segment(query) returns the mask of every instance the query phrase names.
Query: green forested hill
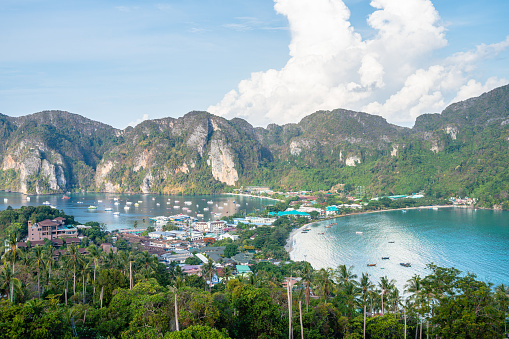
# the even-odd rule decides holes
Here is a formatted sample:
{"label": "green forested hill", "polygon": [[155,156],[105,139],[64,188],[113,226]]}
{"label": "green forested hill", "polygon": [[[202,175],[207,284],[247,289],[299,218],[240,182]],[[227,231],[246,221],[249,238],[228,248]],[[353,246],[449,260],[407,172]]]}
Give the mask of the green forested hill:
{"label": "green forested hill", "polygon": [[479,198],[487,206],[507,201],[509,189],[509,86],[504,86],[475,98],[450,105],[440,114],[426,114],[418,117],[413,128],[406,128],[390,124],[382,117],[340,109],[313,113],[298,123],[253,128],[247,121],[237,118],[229,120],[204,112],[191,112],[178,119],[168,118],[147,121],[122,131],[68,112],[47,111],[16,118],[0,115],[0,188],[29,193],[48,193],[79,189],[114,192],[201,193],[221,192],[238,186],[256,184],[285,189],[328,190],[332,188],[364,186],[369,194],[418,192],[422,190],[434,196],[467,195]]}

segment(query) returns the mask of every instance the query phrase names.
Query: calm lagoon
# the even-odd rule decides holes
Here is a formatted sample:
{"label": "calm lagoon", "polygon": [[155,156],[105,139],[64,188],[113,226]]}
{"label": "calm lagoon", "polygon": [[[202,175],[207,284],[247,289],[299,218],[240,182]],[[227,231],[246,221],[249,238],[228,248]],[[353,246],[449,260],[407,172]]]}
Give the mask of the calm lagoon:
{"label": "calm lagoon", "polygon": [[[497,284],[509,282],[509,212],[504,211],[482,210],[459,208],[445,208],[434,210],[425,208],[418,210],[394,211],[348,216],[313,224],[309,233],[297,233],[293,239],[293,250],[290,254],[293,260],[307,260],[316,269],[328,267],[335,268],[340,264],[353,265],[355,273],[359,275],[363,272],[369,272],[373,281],[378,281],[381,276],[386,276],[397,281],[397,286],[401,289],[407,280],[414,274],[424,276],[429,272],[425,268],[429,262],[445,267],[454,267],[464,272],[476,273],[479,279]],[[407,267],[400,266],[402,262],[409,262],[413,266]],[[367,267],[368,264],[377,264],[373,267]],[[389,257],[389,260],[382,260],[382,257]]]}
{"label": "calm lagoon", "polygon": [[[29,196],[30,201],[27,200],[27,196],[17,193],[0,192],[0,209],[4,210],[9,206],[16,208],[23,206],[38,206],[47,201],[53,206],[69,215],[74,216],[76,221],[83,223],[90,221],[94,221],[106,224],[108,230],[132,228],[136,220],[140,229],[148,226],[150,222],[149,218],[162,215],[167,216],[183,213],[204,220],[213,220],[239,212],[244,213],[250,213],[267,205],[275,204],[273,200],[242,196],[230,195],[182,196],[175,196],[148,194],[121,194],[93,193],[71,194],[69,199],[63,200],[61,195],[51,195]],[[96,206],[98,209],[89,209],[88,206]],[[119,215],[114,215],[113,212],[119,212]],[[114,205],[117,199],[118,205]],[[111,211],[105,210],[111,207]],[[126,204],[129,208],[125,209]]]}

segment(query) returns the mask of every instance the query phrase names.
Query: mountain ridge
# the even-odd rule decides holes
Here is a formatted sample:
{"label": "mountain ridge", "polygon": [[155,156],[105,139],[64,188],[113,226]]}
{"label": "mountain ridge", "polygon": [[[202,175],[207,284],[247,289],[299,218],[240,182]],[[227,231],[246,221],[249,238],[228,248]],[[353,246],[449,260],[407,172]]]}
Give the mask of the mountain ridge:
{"label": "mountain ridge", "polygon": [[[29,194],[58,193],[70,190],[87,190],[111,192],[176,193],[213,193],[227,191],[236,186],[252,184],[262,184],[285,188],[312,188],[327,189],[345,183],[367,186],[373,194],[389,191],[422,190],[437,194],[436,182],[449,182],[444,193],[481,193],[484,182],[464,186],[463,192],[459,189],[465,181],[475,181],[474,173],[455,173],[453,168],[475,167],[472,157],[491,168],[493,161],[506,160],[509,122],[509,85],[495,89],[480,96],[449,105],[441,114],[425,114],[418,117],[412,128],[390,124],[381,116],[341,109],[314,112],[295,123],[281,125],[271,124],[266,127],[254,127],[246,120],[239,118],[228,120],[203,111],[192,111],[179,118],[169,117],[144,121],[136,126],[121,130],[76,114],[63,111],[44,111],[20,117],[0,116],[0,161],[0,188]],[[401,171],[414,171],[417,166],[427,169],[425,174],[428,184],[418,179],[413,185],[408,182],[413,173],[402,175]],[[495,194],[504,196],[509,189],[503,185]],[[442,179],[439,173],[445,172],[458,180]],[[494,177],[504,171],[496,166]],[[420,157],[420,164],[408,161]],[[488,154],[497,155],[487,160]],[[492,182],[488,176],[482,180]]]}

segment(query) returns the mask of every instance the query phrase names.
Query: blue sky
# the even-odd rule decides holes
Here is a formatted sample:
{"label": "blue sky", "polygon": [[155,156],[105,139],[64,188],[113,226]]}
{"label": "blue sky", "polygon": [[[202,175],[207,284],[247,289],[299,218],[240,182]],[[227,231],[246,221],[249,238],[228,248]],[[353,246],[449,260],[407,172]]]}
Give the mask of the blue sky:
{"label": "blue sky", "polygon": [[294,122],[319,109],[347,108],[381,115],[394,123],[411,126],[416,116],[425,112],[438,112],[455,99],[462,99],[507,83],[509,78],[508,45],[509,26],[504,21],[509,13],[509,1],[403,0],[299,0],[222,0],[132,1],[73,1],[1,0],[0,8],[0,112],[14,117],[48,109],[65,110],[121,128],[148,118],[179,117],[192,110],[208,110],[228,118],[239,116],[255,125]]}

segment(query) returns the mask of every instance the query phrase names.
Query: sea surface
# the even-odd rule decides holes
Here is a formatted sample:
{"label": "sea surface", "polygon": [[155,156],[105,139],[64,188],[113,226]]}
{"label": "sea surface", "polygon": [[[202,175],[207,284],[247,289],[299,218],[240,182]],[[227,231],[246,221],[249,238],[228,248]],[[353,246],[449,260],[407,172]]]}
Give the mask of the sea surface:
{"label": "sea surface", "polygon": [[[432,263],[444,267],[454,267],[464,272],[475,273],[480,281],[509,284],[509,211],[480,210],[461,208],[443,208],[436,210],[426,208],[418,210],[392,211],[343,217],[316,223],[310,227],[309,234],[298,232],[293,239],[293,250],[290,255],[293,260],[307,260],[316,269],[329,267],[334,268],[341,264],[354,265],[354,273],[360,276],[363,271],[369,273],[373,281],[378,282],[380,277],[385,276],[396,280],[396,285],[402,292],[405,282],[415,274],[424,276],[430,273],[426,268],[427,264]],[[409,262],[412,267],[404,267],[399,264]],[[368,264],[376,264],[376,267],[367,267]],[[389,257],[389,260],[382,260],[382,257]]]}
{"label": "sea surface", "polygon": [[[231,215],[237,212],[248,214],[264,208],[267,205],[275,204],[273,200],[245,196],[229,195],[181,196],[175,196],[148,194],[118,194],[96,193],[85,193],[71,194],[69,199],[63,200],[61,195],[28,196],[31,201],[27,201],[27,196],[18,193],[0,192],[0,210],[4,210],[9,206],[16,208],[23,206],[38,206],[47,201],[56,208],[63,211],[68,215],[74,216],[76,221],[83,223],[90,221],[94,221],[106,224],[108,230],[112,230],[128,228],[133,228],[134,222],[138,221],[138,228],[144,228],[149,226],[151,217],[160,216],[169,216],[179,214],[185,214],[206,221],[219,219],[223,216]],[[127,201],[131,202],[127,211],[125,207]],[[96,206],[98,209],[89,209],[88,206]],[[116,197],[119,204],[114,205]],[[113,212],[119,212],[119,215],[114,215]],[[111,211],[104,210],[111,207]],[[139,206],[135,207],[136,202]]]}

